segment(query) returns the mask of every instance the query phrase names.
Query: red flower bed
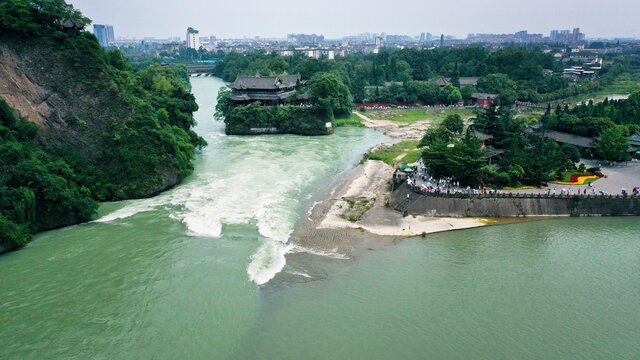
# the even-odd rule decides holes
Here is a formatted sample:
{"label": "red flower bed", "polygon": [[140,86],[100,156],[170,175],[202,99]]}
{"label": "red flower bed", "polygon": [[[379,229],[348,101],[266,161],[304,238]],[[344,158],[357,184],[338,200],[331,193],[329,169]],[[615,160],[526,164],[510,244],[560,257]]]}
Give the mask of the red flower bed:
{"label": "red flower bed", "polygon": [[570,179],[570,182],[578,182],[580,177],[589,176],[596,176],[592,174],[575,174],[577,175],[572,175]]}

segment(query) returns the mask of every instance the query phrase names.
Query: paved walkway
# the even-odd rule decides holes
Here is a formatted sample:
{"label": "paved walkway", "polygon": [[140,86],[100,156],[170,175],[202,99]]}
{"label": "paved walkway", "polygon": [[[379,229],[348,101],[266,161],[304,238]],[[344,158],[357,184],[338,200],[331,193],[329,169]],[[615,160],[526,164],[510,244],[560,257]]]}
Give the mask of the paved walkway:
{"label": "paved walkway", "polygon": [[[578,190],[582,193],[587,189],[587,194],[600,193],[601,190],[607,194],[617,195],[621,193],[621,189],[625,188],[630,194],[634,187],[640,187],[640,162],[636,161],[632,161],[611,166],[606,163],[593,160],[581,160],[588,167],[600,167],[602,172],[607,176],[600,179],[592,183],[592,187],[585,185],[569,185],[549,183],[549,186],[543,189],[538,188],[517,190],[497,190],[501,193],[529,193],[533,194],[546,193],[548,188],[551,193],[561,194],[562,190],[568,191],[572,194],[577,194]],[[417,186],[423,185],[436,187],[441,186],[436,182],[429,183],[423,180],[418,176],[414,176],[413,178]],[[466,190],[466,188],[451,187],[457,190]]]}

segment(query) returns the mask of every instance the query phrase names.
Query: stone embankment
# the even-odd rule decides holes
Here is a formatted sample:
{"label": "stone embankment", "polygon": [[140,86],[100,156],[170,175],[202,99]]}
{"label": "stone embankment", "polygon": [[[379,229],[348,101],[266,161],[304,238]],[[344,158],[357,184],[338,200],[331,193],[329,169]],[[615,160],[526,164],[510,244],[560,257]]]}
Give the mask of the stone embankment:
{"label": "stone embankment", "polygon": [[538,216],[640,216],[640,197],[635,196],[567,195],[521,194],[508,194],[476,195],[457,194],[453,195],[429,193],[425,194],[411,188],[404,182],[391,194],[390,201],[391,207],[404,213],[437,217],[515,217]]}

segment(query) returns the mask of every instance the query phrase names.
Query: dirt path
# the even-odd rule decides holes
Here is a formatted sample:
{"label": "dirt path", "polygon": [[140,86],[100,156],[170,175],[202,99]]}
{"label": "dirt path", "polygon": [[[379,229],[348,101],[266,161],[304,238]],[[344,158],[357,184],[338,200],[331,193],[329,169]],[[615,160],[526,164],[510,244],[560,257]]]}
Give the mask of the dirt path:
{"label": "dirt path", "polygon": [[396,140],[402,141],[407,140],[417,140],[422,138],[427,129],[434,127],[434,121],[430,119],[421,120],[409,123],[398,122],[387,120],[374,120],[359,112],[353,112],[359,117],[364,120],[364,125],[368,127],[377,129],[381,131],[386,135]]}

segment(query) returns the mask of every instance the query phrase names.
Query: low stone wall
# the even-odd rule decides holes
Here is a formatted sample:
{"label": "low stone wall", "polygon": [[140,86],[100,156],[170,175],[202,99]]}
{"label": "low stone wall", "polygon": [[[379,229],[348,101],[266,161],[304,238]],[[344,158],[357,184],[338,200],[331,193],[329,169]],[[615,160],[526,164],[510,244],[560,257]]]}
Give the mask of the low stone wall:
{"label": "low stone wall", "polygon": [[509,194],[499,195],[468,195],[424,194],[413,191],[405,182],[397,188],[391,195],[390,202],[391,207],[399,211],[415,214],[440,217],[509,217],[532,216],[615,216],[630,215],[640,216],[640,197],[625,196],[609,196],[589,195],[585,196],[571,195],[518,194],[509,196]]}

